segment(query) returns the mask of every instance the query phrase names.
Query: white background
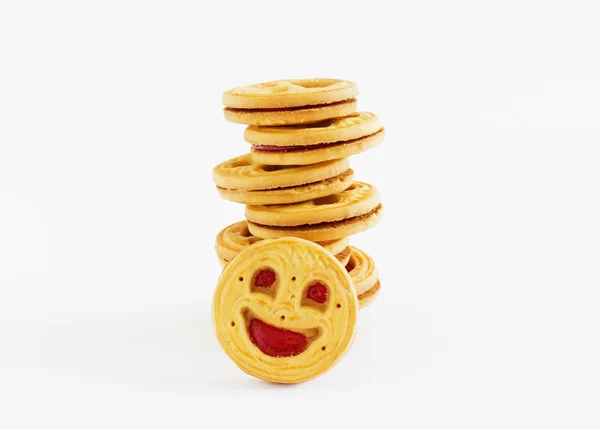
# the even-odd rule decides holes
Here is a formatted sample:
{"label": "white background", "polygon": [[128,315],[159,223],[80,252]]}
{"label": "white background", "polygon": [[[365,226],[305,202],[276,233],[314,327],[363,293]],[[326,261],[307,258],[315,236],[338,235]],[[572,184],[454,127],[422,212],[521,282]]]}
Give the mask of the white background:
{"label": "white background", "polygon": [[[101,428],[342,427],[350,425],[417,428],[597,428],[600,424],[600,6],[597,1],[258,2],[144,1],[6,1],[0,7],[0,428]],[[347,78],[360,84],[359,109],[377,112],[387,129],[385,144],[350,159],[357,178],[377,185],[383,195],[385,218],[376,228],[354,237],[352,242],[372,255],[380,272],[383,289],[377,302],[360,314],[359,331],[352,350],[334,370],[309,383],[289,387],[263,383],[240,372],[217,345],[210,320],[210,298],[220,271],[212,246],[218,230],[244,216],[242,206],[219,199],[210,178],[213,165],[248,150],[242,126],[224,122],[220,94],[230,87],[278,78],[319,76]]]}

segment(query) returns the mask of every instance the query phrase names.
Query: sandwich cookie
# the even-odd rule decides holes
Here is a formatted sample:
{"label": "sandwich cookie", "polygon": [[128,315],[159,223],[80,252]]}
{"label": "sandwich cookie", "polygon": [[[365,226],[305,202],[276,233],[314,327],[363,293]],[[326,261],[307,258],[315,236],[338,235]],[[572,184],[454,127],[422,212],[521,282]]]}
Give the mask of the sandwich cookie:
{"label": "sandwich cookie", "polygon": [[245,204],[259,205],[280,204],[289,204],[327,196],[343,191],[351,185],[353,177],[353,170],[349,168],[348,159],[339,159],[312,165],[296,166],[276,166],[259,164],[253,162],[250,154],[245,154],[219,164],[213,170],[213,180],[221,197],[228,200]]}
{"label": "sandwich cookie", "polygon": [[355,181],[350,187],[340,193],[317,199],[294,204],[265,206],[246,206],[246,215],[249,230],[253,235],[263,238],[274,238],[284,236],[293,236],[313,241],[335,240],[344,237],[366,230],[376,224],[380,217],[382,210],[379,193],[372,185]]}
{"label": "sandwich cookie", "polygon": [[345,266],[351,277],[358,297],[361,308],[371,303],[375,298],[380,289],[380,283],[375,265],[371,257],[364,252],[354,246],[350,246],[351,252],[350,258],[348,262]]}
{"label": "sandwich cookie", "polygon": [[[232,224],[220,231],[216,238],[215,247],[216,252],[222,266],[230,261],[237,255],[248,247],[262,240],[255,236],[249,231],[246,220]],[[349,240],[346,236],[342,238],[330,241],[325,241],[317,243],[334,255],[344,255],[339,261],[344,265],[348,264],[345,257],[347,253],[350,258]]]}
{"label": "sandwich cookie", "polygon": [[261,164],[278,165],[304,165],[317,163],[333,159],[339,159],[360,153],[381,143],[384,138],[384,130],[377,116],[368,112],[353,113],[347,117],[331,119],[312,124],[298,125],[282,127],[261,127],[251,126],[246,129],[244,136],[246,141],[252,144],[251,152],[253,161]]}
{"label": "sandwich cookie", "polygon": [[213,297],[212,318],[218,340],[222,348],[235,364],[246,373],[264,380],[281,383],[298,383],[317,377],[332,368],[349,350],[355,337],[357,316],[359,304],[350,276],[339,261],[322,247],[312,242],[291,237],[261,241],[243,251],[226,266],[219,279]]}
{"label": "sandwich cookie", "polygon": [[348,115],[356,111],[357,104],[355,97],[359,94],[357,85],[349,81],[334,79],[317,79],[282,80],[262,83],[235,88],[225,92],[222,97],[225,119],[231,122],[260,126],[271,126],[300,124],[318,122],[326,119],[344,116]]}

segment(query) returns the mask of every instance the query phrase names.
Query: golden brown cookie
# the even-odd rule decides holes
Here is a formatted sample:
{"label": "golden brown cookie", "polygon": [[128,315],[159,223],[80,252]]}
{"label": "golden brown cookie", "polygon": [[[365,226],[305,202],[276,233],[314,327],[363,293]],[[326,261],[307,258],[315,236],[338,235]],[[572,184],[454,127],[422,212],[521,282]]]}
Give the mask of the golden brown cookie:
{"label": "golden brown cookie", "polygon": [[335,79],[294,79],[268,82],[236,88],[227,91],[223,94],[224,114],[226,119],[232,122],[262,126],[295,124],[317,122],[325,119],[343,116],[353,113],[356,109],[356,102],[355,98],[358,94],[358,87],[352,82]]}
{"label": "golden brown cookie", "polygon": [[319,182],[326,179],[338,176],[350,169],[348,159],[339,159],[312,165],[298,166],[284,166],[268,165],[253,163],[250,154],[245,154],[221,163],[213,169],[213,181],[219,188],[242,190],[262,190],[294,187],[300,185]]}
{"label": "golden brown cookie", "polygon": [[368,136],[357,139],[321,145],[290,147],[283,149],[267,148],[257,149],[256,145],[251,148],[251,153],[253,161],[259,163],[275,165],[305,165],[322,162],[329,160],[348,157],[365,151],[380,144],[384,139],[385,133],[383,128],[381,130]]}
{"label": "golden brown cookie", "polygon": [[221,196],[228,200],[245,204],[257,204],[261,205],[278,204],[289,204],[322,197],[340,192],[351,185],[353,177],[353,172],[347,159],[340,159],[312,165],[300,166],[271,166],[252,163],[251,154],[246,154],[221,163],[213,169],[213,179]]}
{"label": "golden brown cookie", "polygon": [[[215,244],[215,249],[220,260],[222,266],[231,260],[242,251],[253,244],[261,240],[261,238],[252,235],[248,229],[247,222],[243,220],[230,225],[223,229],[217,236]],[[345,252],[348,247],[349,239],[345,237],[329,241],[324,241],[316,243],[323,247],[329,252],[337,255]]]}
{"label": "golden brown cookie", "polygon": [[362,215],[371,211],[380,204],[380,196],[376,188],[366,183],[355,181],[345,190],[333,195],[293,204],[271,205],[250,205],[246,206],[245,216],[248,221],[261,225],[278,226],[289,226],[310,225],[320,223],[337,221]]}
{"label": "golden brown cookie", "polygon": [[291,236],[313,241],[320,241],[333,240],[353,235],[366,230],[377,224],[381,217],[382,213],[382,205],[380,204],[374,209],[366,214],[338,221],[318,223],[310,225],[288,226],[272,226],[257,224],[252,222],[248,222],[248,228],[253,235],[263,238],[273,238]]}
{"label": "golden brown cookie", "polygon": [[356,84],[346,80],[323,78],[315,78],[311,79],[293,79],[273,81],[239,87],[226,91],[223,95],[222,100],[224,105],[230,108],[247,109],[271,109],[329,104],[355,98],[358,94],[358,88]]}
{"label": "golden brown cookie", "polygon": [[316,123],[299,125],[273,127],[267,126],[263,127],[251,126],[247,127],[243,137],[256,148],[270,148],[277,150],[293,149],[306,146],[319,146],[332,143],[354,140],[374,134],[383,128],[378,118],[375,114],[367,112],[357,112],[344,117],[330,119]]}
{"label": "golden brown cookie", "polygon": [[243,251],[226,266],[219,279],[213,298],[212,316],[217,337],[221,346],[234,363],[246,373],[265,380],[282,383],[298,383],[317,377],[330,369],[344,356],[351,346],[356,332],[356,321],[359,305],[349,274],[335,257],[320,246],[311,242],[294,238],[261,241]]}
{"label": "golden brown cookie", "polygon": [[354,174],[353,169],[349,169],[338,176],[313,183],[309,183],[292,187],[263,190],[235,190],[218,188],[219,194],[225,199],[239,203],[257,205],[291,204],[313,199],[318,198],[323,198],[340,192],[352,185]]}

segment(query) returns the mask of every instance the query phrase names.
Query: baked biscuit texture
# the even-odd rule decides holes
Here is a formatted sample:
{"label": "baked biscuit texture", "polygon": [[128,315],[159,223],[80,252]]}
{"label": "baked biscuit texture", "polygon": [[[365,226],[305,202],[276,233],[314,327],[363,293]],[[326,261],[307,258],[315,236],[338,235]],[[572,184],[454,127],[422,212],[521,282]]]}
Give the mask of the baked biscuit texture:
{"label": "baked biscuit texture", "polygon": [[353,181],[354,173],[352,169],[347,169],[346,171],[337,176],[310,183],[294,186],[271,189],[258,190],[228,189],[217,187],[218,192],[222,198],[239,203],[253,205],[263,205],[292,204],[314,199],[323,198],[343,191],[352,185]]}
{"label": "baked biscuit texture", "polygon": [[275,109],[247,109],[225,108],[224,113],[225,119],[231,122],[249,125],[260,126],[275,126],[301,124],[317,122],[336,117],[346,116],[355,112],[357,108],[357,103],[355,99],[351,99],[334,103],[328,104],[310,106]]}
{"label": "baked biscuit texture", "polygon": [[340,175],[349,169],[349,159],[339,159],[311,165],[295,166],[279,166],[254,163],[249,153],[231,159],[221,163],[213,169],[213,181],[218,187],[226,189],[249,190],[264,190],[290,187],[317,182]]}
{"label": "baked biscuit texture", "polygon": [[291,236],[313,241],[319,241],[334,240],[353,235],[371,228],[377,224],[381,218],[382,214],[382,205],[380,204],[368,213],[358,216],[338,221],[318,223],[317,224],[293,226],[271,226],[258,224],[248,221],[248,228],[253,235],[263,238],[273,238]]}
{"label": "baked biscuit texture", "polygon": [[385,133],[385,129],[381,130],[373,134],[363,137],[357,139],[325,144],[302,146],[295,146],[282,148],[278,147],[266,147],[252,146],[251,151],[253,162],[274,165],[306,165],[344,158],[360,153],[377,146],[384,141]]}
{"label": "baked biscuit texture", "polygon": [[315,78],[311,79],[287,79],[267,82],[233,88],[224,93],[222,99],[224,105],[229,108],[242,109],[276,109],[305,106],[329,104],[355,98],[358,94],[358,88],[356,84],[345,80],[325,78]]}
{"label": "baked biscuit texture", "polygon": [[285,147],[304,146],[316,145],[353,140],[374,134],[383,128],[377,116],[369,112],[357,112],[345,117],[331,119],[317,123],[300,125],[277,127],[262,127],[250,126],[246,128],[244,135],[245,140],[253,145]]}
{"label": "baked biscuit texture", "polygon": [[315,243],[294,238],[261,241],[243,251],[226,266],[219,279],[213,297],[212,316],[217,337],[222,348],[235,364],[248,374],[269,381],[281,383],[298,383],[317,377],[332,368],[350,349],[355,335],[359,303],[349,275],[341,263],[330,253]]}
{"label": "baked biscuit texture", "polygon": [[294,204],[270,205],[247,205],[245,214],[248,221],[264,225],[277,226],[289,226],[310,225],[318,223],[336,221],[358,216],[370,212],[380,203],[380,195],[376,188],[369,184],[362,182],[354,181],[347,189],[334,195],[310,200]]}

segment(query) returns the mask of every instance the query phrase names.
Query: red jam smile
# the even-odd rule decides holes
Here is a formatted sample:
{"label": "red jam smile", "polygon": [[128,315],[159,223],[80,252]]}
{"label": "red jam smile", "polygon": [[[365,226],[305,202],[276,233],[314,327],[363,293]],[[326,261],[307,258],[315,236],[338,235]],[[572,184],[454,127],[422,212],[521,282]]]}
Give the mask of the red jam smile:
{"label": "red jam smile", "polygon": [[295,356],[303,352],[308,347],[308,339],[302,334],[285,329],[272,326],[256,318],[251,318],[248,329],[251,341],[265,354],[272,357],[288,357]]}

